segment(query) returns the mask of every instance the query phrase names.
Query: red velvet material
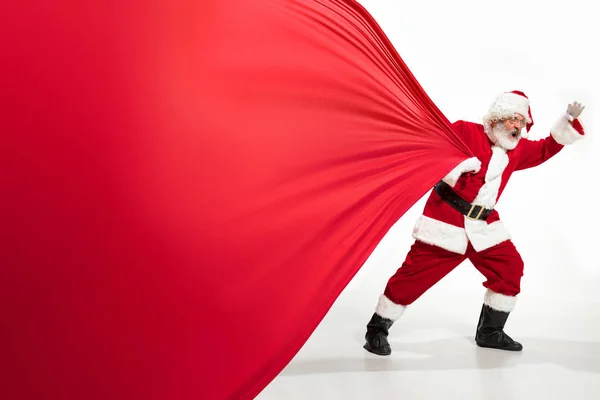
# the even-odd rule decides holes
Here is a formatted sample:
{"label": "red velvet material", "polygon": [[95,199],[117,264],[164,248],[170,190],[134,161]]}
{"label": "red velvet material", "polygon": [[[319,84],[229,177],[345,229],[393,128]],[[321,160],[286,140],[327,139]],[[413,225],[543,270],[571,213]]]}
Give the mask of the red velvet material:
{"label": "red velvet material", "polygon": [[446,173],[472,155],[422,88],[370,15],[354,1],[316,0],[109,1],[89,2],[60,0],[9,2],[3,8],[0,74],[2,81],[0,168],[2,216],[0,267],[0,397],[8,399],[247,399],[256,396],[292,359],[390,227]]}
{"label": "red velvet material", "polygon": [[508,240],[480,252],[476,252],[470,242],[464,255],[451,252],[435,246],[418,241],[414,242],[402,265],[388,281],[384,293],[393,303],[407,306],[413,303],[434,285],[467,259],[471,261],[474,267],[486,278],[482,285],[494,292],[508,296],[515,296],[520,293],[520,283],[523,275],[524,267],[523,261],[512,241]]}

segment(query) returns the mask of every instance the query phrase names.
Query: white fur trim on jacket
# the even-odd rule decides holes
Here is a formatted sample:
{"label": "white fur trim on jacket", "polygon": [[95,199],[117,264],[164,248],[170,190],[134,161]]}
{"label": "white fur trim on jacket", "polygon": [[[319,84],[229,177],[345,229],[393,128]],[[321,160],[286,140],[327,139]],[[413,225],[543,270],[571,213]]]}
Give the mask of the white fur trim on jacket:
{"label": "white fur trim on jacket", "polygon": [[509,232],[501,221],[497,221],[490,224],[484,221],[478,221],[465,218],[465,223],[466,233],[474,249],[479,252],[511,239],[511,236]]}
{"label": "white fur trim on jacket", "polygon": [[406,308],[406,306],[394,303],[383,294],[382,294],[379,299],[375,312],[381,317],[389,319],[393,321],[397,321],[403,314]]}
{"label": "white fur trim on jacket", "polygon": [[490,224],[484,221],[477,221],[465,218],[465,228],[458,227],[450,224],[421,215],[418,219],[413,230],[413,238],[427,244],[433,245],[458,254],[465,254],[470,241],[475,251],[482,251],[512,238],[509,232],[501,221],[497,221]]}
{"label": "white fur trim on jacket", "polygon": [[502,175],[509,162],[508,156],[505,150],[495,145],[492,149],[492,155],[489,162],[484,184],[480,189],[476,197],[473,202],[473,204],[482,205],[488,208],[492,208],[496,205],[496,201],[501,183]]}
{"label": "white fur trim on jacket", "polygon": [[[497,221],[490,224],[484,221],[476,221],[464,217],[464,228],[456,226],[421,215],[413,229],[413,238],[425,243],[437,246],[449,251],[465,255],[469,240],[476,251],[481,251],[512,238],[501,221]],[[476,198],[473,203],[490,208],[495,207],[503,173],[508,164],[508,157],[505,150],[499,147],[493,147],[485,178],[485,183],[480,189]]]}
{"label": "white fur trim on jacket", "polygon": [[465,229],[437,220],[421,215],[418,219],[413,229],[413,238],[428,244],[437,246],[454,253],[465,254],[468,244],[468,240]]}
{"label": "white fur trim on jacket", "polygon": [[489,289],[487,289],[484,296],[484,304],[496,310],[504,312],[511,312],[515,309],[517,299],[516,296],[509,296],[494,292]]}
{"label": "white fur trim on jacket", "polygon": [[565,116],[561,116],[554,124],[551,130],[551,134],[556,141],[560,144],[564,145],[568,145],[572,144],[578,140],[582,139],[585,137],[576,131],[570,123]]}
{"label": "white fur trim on jacket", "polygon": [[[501,183],[503,173],[508,164],[508,157],[505,150],[495,145],[492,149],[492,154],[485,177],[485,183],[479,191],[473,203],[478,205],[482,205],[488,208],[492,208],[496,205],[496,201]],[[464,223],[467,235],[473,247],[477,251],[481,251],[512,238],[501,221],[497,221],[490,224],[484,221],[478,221],[469,219],[464,216]]]}
{"label": "white fur trim on jacket", "polygon": [[481,166],[481,162],[477,157],[472,157],[463,161],[454,168],[447,176],[442,180],[452,187],[454,187],[462,174],[466,172],[472,172],[476,173],[480,170]]}

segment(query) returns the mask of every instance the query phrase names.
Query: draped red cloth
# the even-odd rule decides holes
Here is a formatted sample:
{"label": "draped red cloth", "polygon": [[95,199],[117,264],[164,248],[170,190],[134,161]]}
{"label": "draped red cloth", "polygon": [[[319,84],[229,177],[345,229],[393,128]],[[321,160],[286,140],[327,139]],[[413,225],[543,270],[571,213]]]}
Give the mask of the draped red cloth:
{"label": "draped red cloth", "polygon": [[82,1],[14,1],[3,5],[0,128],[2,132],[0,185],[2,210],[0,285],[0,397],[4,399],[243,399],[255,397],[295,355],[391,226],[445,174],[471,154],[421,87],[371,16],[356,1],[340,0],[87,1]]}

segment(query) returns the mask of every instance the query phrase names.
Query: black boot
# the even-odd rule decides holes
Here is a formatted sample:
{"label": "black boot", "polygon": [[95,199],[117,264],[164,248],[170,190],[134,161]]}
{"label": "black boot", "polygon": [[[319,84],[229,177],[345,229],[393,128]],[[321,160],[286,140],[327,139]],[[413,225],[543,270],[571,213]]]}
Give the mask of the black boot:
{"label": "black boot", "polygon": [[484,304],[482,308],[477,328],[475,340],[478,346],[483,347],[512,351],[522,351],[522,345],[511,338],[503,331],[504,326],[510,313],[495,310]]}
{"label": "black boot", "polygon": [[363,347],[370,352],[379,355],[387,355],[391,354],[391,348],[388,342],[387,337],[389,333],[389,330],[393,323],[391,319],[384,318],[375,313],[374,313],[371,319],[367,325],[367,331],[365,335],[366,343]]}

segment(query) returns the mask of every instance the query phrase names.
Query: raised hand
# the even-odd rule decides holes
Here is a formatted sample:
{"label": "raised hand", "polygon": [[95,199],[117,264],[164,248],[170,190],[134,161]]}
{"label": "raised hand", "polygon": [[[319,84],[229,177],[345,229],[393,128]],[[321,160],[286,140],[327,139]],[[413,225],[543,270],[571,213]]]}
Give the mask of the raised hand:
{"label": "raised hand", "polygon": [[568,105],[567,110],[567,112],[568,116],[571,121],[578,118],[581,114],[585,107],[579,103],[578,102],[574,102],[574,103]]}

